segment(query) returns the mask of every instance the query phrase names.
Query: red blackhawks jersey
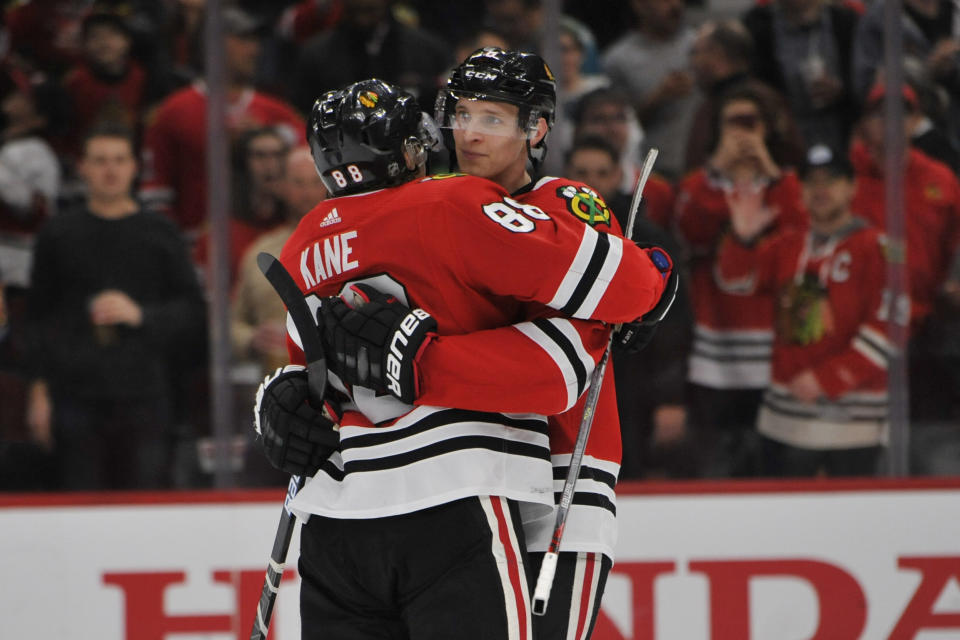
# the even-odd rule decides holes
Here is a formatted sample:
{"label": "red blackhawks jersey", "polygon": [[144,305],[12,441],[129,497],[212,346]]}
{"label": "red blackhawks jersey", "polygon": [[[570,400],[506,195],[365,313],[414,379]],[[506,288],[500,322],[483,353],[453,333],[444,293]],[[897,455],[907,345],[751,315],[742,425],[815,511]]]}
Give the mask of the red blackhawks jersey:
{"label": "red blackhawks jersey", "polygon": [[[876,445],[884,441],[887,415],[887,364],[894,349],[886,334],[889,314],[898,310],[906,324],[909,304],[892,305],[884,286],[886,269],[880,232],[856,217],[850,225],[827,237],[799,230],[783,232],[749,250],[731,238],[725,238],[718,260],[718,280],[726,291],[737,294],[767,292],[774,296],[775,341],[773,350],[772,383],[766,393],[758,422],[758,430],[771,438],[804,448],[845,448]],[[814,404],[802,403],[791,395],[786,386],[797,374],[810,369],[827,397]]]}
{"label": "red blackhawks jersey", "polygon": [[[537,411],[548,415],[555,496],[558,503],[583,415],[590,374],[609,341],[609,328],[601,323],[558,317],[542,305],[529,305],[526,313],[530,320],[511,326],[472,334],[440,337],[423,355],[420,362],[421,396],[417,403],[454,405],[483,410]],[[616,498],[614,490],[621,462],[621,439],[612,365],[608,365],[607,375],[598,400],[595,417],[565,529],[562,547],[563,551],[601,552],[613,558],[616,536]],[[546,211],[563,211],[593,228],[620,235],[620,227],[601,197],[586,184],[561,178],[543,177],[529,189],[512,194],[519,202],[535,205]],[[524,524],[528,550],[546,551],[553,532],[554,518],[550,516]]]}
{"label": "red blackhawks jersey", "polygon": [[[304,218],[282,252],[281,260],[315,306],[319,297],[341,294],[348,285],[362,281],[431,313],[438,322],[439,345],[445,337],[480,332],[528,320],[531,308],[548,309],[579,320],[630,321],[651,308],[663,290],[662,277],[641,249],[580,222],[566,211],[550,210],[514,198],[493,182],[468,176],[430,178],[390,189],[324,201]],[[492,381],[502,373],[528,365],[517,360],[532,349],[546,352],[550,367],[566,369],[558,378],[567,399],[566,375],[574,377],[578,398],[602,349],[602,331],[582,333],[565,320],[544,315],[531,323],[542,339],[539,343],[514,332],[524,351],[512,353],[502,342],[493,342],[489,359],[475,353],[460,362],[450,386],[460,385],[462,402],[409,405],[360,387],[346,388],[332,375],[331,382],[348,397],[341,423],[341,452],[333,454],[292,503],[297,512],[352,518],[379,517],[409,512],[473,495],[501,495],[526,504],[525,519],[539,518],[553,508],[554,477],[546,416],[529,408],[540,402],[549,406],[557,396],[512,405],[512,400],[493,397],[489,410],[472,408],[486,402],[490,387],[461,385],[457,375]],[[303,362],[295,329],[289,321],[292,360]]]}
{"label": "red blackhawks jersey", "polygon": [[[730,215],[726,197],[733,187],[726,179],[702,169],[689,175],[679,186],[675,221],[679,235],[684,240],[690,251],[690,292],[695,318],[693,343],[689,360],[688,379],[696,384],[715,389],[762,389],[768,386],[773,335],[771,298],[767,295],[734,296],[721,290],[713,279],[716,250],[728,229]],[[787,170],[778,181],[763,185],[766,205],[779,211],[771,230],[806,226],[806,214],[802,209],[799,183],[795,174]]]}
{"label": "red blackhawks jersey", "polygon": [[[906,262],[912,307],[912,320],[916,325],[932,312],[935,299],[947,273],[949,264],[960,248],[960,183],[950,168],[915,149],[906,150],[906,163],[904,179],[905,228],[907,257]],[[885,194],[884,179],[881,169],[873,160],[862,142],[855,142],[851,148],[851,156],[856,172],[856,191],[852,206],[872,224],[881,229],[886,229]]]}
{"label": "red blackhawks jersey", "polygon": [[108,80],[101,77],[85,62],[76,66],[67,73],[63,81],[64,89],[70,99],[70,107],[74,121],[68,136],[69,153],[80,156],[80,144],[84,135],[98,122],[119,122],[135,131],[139,131],[140,115],[144,105],[148,79],[145,70],[135,62],[130,62],[128,68],[121,78]]}
{"label": "red blackhawks jersey", "polygon": [[[173,93],[164,101],[150,119],[144,134],[142,198],[152,208],[166,211],[184,231],[197,234],[207,219],[207,187],[206,148],[207,142],[205,86],[199,82]],[[271,125],[276,126],[292,145],[305,141],[305,123],[292,107],[276,99],[251,89],[244,89],[228,104],[226,126],[231,135],[250,129]]]}

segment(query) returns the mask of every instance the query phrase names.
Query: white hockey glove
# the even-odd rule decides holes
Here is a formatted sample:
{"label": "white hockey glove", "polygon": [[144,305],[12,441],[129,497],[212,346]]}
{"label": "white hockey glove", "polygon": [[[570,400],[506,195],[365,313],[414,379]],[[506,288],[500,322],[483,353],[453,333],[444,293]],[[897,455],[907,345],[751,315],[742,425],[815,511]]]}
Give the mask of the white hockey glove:
{"label": "white hockey glove", "polygon": [[308,403],[308,386],[306,369],[298,365],[288,365],[265,378],[257,391],[254,412],[254,422],[264,453],[274,467],[292,475],[313,476],[331,453],[339,448],[339,434],[336,424]]}

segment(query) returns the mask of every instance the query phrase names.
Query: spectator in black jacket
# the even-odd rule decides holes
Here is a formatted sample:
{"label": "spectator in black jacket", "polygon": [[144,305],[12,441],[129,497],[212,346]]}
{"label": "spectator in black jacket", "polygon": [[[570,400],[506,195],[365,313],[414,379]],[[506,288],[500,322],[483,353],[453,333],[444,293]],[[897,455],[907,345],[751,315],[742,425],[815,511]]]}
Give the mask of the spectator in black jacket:
{"label": "spectator in black jacket", "polygon": [[130,194],[137,169],[132,139],[127,131],[106,128],[93,130],[84,142],[78,169],[88,190],[83,207],[53,217],[38,235],[27,311],[34,331],[31,362],[35,368],[27,419],[34,439],[55,452],[63,489],[80,490],[155,488],[164,486],[168,469],[167,451],[169,399],[165,356],[204,328],[204,302],[182,235],[169,220],[143,210]]}
{"label": "spectator in black jacket", "polygon": [[780,92],[785,98],[793,114],[802,137],[809,144],[822,143],[836,149],[845,149],[858,112],[851,76],[852,44],[859,16],[851,7],[822,0],[775,0],[767,4],[753,6],[743,15],[743,22],[754,41],[753,72],[755,77]]}
{"label": "spectator in black jacket", "polygon": [[[304,44],[297,66],[290,100],[303,113],[308,113],[315,99],[324,92],[365,78],[376,77],[401,86],[416,95],[434,96],[440,80],[451,63],[449,49],[441,40],[422,30],[398,22],[389,11],[392,3],[385,0],[344,0],[343,15],[339,23],[331,29],[316,35]],[[420,99],[421,104],[433,104],[427,100]]]}

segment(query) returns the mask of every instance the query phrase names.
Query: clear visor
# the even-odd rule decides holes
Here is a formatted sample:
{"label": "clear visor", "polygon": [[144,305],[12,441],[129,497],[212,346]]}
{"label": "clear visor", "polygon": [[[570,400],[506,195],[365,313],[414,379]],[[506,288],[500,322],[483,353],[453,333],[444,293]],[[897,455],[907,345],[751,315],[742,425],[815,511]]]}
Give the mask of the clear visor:
{"label": "clear visor", "polygon": [[509,103],[492,100],[478,95],[449,92],[445,90],[443,98],[444,108],[439,126],[456,132],[521,139],[532,138],[536,133],[536,124],[539,113],[532,113],[522,127],[519,118],[519,107]]}

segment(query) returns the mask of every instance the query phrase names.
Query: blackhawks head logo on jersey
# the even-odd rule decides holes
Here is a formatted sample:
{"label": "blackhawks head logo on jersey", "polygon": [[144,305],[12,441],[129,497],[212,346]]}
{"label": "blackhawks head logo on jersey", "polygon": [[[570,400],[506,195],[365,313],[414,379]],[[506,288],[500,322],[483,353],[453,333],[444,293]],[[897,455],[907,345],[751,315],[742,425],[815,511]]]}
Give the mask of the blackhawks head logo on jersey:
{"label": "blackhawks head logo on jersey", "polygon": [[571,185],[567,184],[557,189],[557,195],[565,200],[569,209],[574,215],[593,227],[599,224],[609,225],[611,217],[610,210],[601,196],[588,187]]}
{"label": "blackhawks head logo on jersey", "polygon": [[818,342],[828,333],[834,331],[834,317],[825,288],[815,274],[806,273],[800,281],[793,281],[780,293],[777,317],[777,332],[786,342],[799,345],[808,345]]}

